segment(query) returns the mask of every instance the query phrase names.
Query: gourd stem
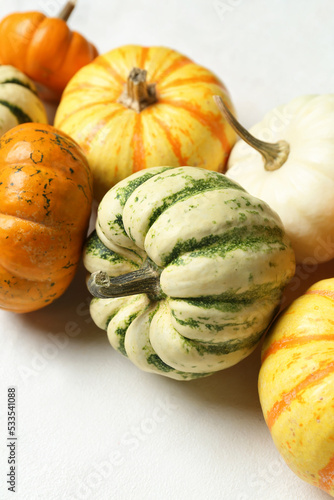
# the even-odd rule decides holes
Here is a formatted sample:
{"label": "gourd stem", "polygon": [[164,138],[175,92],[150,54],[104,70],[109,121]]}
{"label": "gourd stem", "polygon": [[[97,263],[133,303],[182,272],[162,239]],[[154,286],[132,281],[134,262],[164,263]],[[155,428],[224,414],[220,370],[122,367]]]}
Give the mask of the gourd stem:
{"label": "gourd stem", "polygon": [[247,143],[261,154],[264,160],[264,168],[269,171],[272,171],[280,168],[286,161],[289,155],[290,149],[289,145],[285,140],[281,140],[276,143],[265,142],[256,138],[247,131],[236,119],[224,103],[220,96],[213,96],[214,100],[224,117],[239,136]]}
{"label": "gourd stem", "polygon": [[161,298],[160,277],[160,273],[157,267],[153,265],[148,259],[144,264],[143,267],[135,271],[116,277],[110,278],[106,272],[102,271],[97,271],[91,274],[87,285],[90,292],[94,297],[101,298],[112,298],[121,297],[143,293],[147,293],[151,297],[156,299]]}
{"label": "gourd stem", "polygon": [[148,84],[146,80],[147,75],[147,71],[139,68],[133,68],[130,73],[124,88],[123,92],[118,100],[118,102],[131,109],[139,113],[144,109],[157,101],[156,90],[156,83]]}
{"label": "gourd stem", "polygon": [[69,0],[65,5],[58,15],[57,17],[60,19],[64,20],[66,23],[69,18],[76,5],[76,0]]}

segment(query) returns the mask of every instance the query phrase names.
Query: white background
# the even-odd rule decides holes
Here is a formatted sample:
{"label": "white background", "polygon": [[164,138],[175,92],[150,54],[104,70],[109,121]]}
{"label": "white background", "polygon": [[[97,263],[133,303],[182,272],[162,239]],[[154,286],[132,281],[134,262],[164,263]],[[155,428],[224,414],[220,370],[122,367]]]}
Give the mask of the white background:
{"label": "white background", "polygon": [[[206,379],[183,383],[143,373],[109,346],[105,333],[97,329],[90,319],[88,309],[89,295],[85,287],[85,274],[82,266],[68,291],[55,303],[40,311],[24,315],[0,311],[0,498],[57,500],[168,500],[322,500],[330,496],[302,481],[289,470],[276,451],[262,416],[257,390],[257,379],[260,363],[260,348],[240,364]],[[96,44],[101,53],[124,44],[162,45],[174,48],[215,72],[227,85],[241,121],[248,127],[261,119],[265,112],[301,94],[334,92],[334,2],[329,0],[178,0],[79,0],[69,24]],[[5,483],[8,470],[6,443],[6,397],[9,384],[18,387],[18,477],[16,494],[7,492]],[[0,17],[15,10],[39,10],[55,16],[62,6],[61,0],[12,0],[0,3]],[[300,274],[293,295],[298,295],[311,283],[322,277],[331,277],[333,263]]]}

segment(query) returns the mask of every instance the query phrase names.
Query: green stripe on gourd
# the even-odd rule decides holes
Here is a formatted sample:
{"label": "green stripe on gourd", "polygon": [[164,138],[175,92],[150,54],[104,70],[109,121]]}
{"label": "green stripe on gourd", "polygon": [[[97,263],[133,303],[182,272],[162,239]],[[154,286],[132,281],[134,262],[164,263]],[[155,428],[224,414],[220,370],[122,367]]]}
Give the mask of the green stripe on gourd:
{"label": "green stripe on gourd", "polygon": [[135,173],[119,183],[115,189],[116,195],[115,195],[118,200],[121,207],[124,207],[128,199],[135,190],[141,185],[148,180],[160,173],[164,172],[165,170],[169,170],[169,167],[155,167],[148,171],[146,170]]}
{"label": "green stripe on gourd", "polygon": [[184,303],[191,304],[205,311],[206,315],[212,308],[221,311],[240,311],[240,308],[243,308],[247,306],[251,306],[257,302],[261,303],[265,298],[274,302],[280,299],[281,291],[281,285],[276,283],[268,283],[256,286],[257,287],[252,286],[249,290],[242,292],[228,291],[218,295],[212,296],[205,296],[181,298],[177,299],[173,298],[173,303],[178,300]]}
{"label": "green stripe on gourd", "polygon": [[[4,100],[0,98],[0,105],[6,107],[12,114],[16,119],[17,123],[18,124],[22,124],[27,122],[31,122],[33,121],[31,117],[26,114],[21,108],[16,105]],[[1,94],[1,88],[0,90],[0,96]]]}
{"label": "green stripe on gourd", "polygon": [[128,297],[122,297],[120,298],[115,298],[102,300],[93,298],[90,304],[90,314],[93,320],[98,327],[106,331],[110,322],[122,308],[127,305],[128,301]]}
{"label": "green stripe on gourd", "polygon": [[0,84],[0,104],[7,109],[16,120],[17,124],[21,124],[27,122],[47,123],[47,118],[44,106],[43,105],[39,98],[28,89],[23,86],[19,86],[15,84]]}
{"label": "green stripe on gourd", "polygon": [[98,214],[99,226],[105,237],[112,240],[115,244],[131,249],[137,248],[136,246],[126,233],[123,223],[123,211],[125,203],[134,191],[143,183],[152,177],[168,169],[168,167],[157,167],[151,169],[148,171],[144,170],[133,174],[120,182],[110,190],[106,194],[98,209]]}
{"label": "green stripe on gourd", "polygon": [[240,191],[244,192],[243,188],[235,183],[230,182],[228,178],[220,174],[201,169],[196,169],[192,174],[192,167],[180,167],[176,169],[171,169],[150,179],[137,188],[132,194],[125,205],[123,215],[124,227],[127,233],[140,249],[145,247],[145,238],[148,231],[161,214],[173,205],[184,200],[191,199],[198,194],[202,194],[221,189],[232,189],[236,197]]}
{"label": "green stripe on gourd", "polygon": [[17,69],[11,66],[0,66],[0,135],[2,135],[10,129],[20,124],[28,122],[48,123],[46,112],[43,104],[36,94],[36,88],[32,81]]}
{"label": "green stripe on gourd", "polygon": [[135,319],[127,331],[125,338],[125,349],[129,358],[136,366],[145,371],[152,373],[157,373],[161,375],[167,376],[176,380],[189,380],[210,375],[212,373],[191,373],[177,370],[165,363],[157,354],[153,348],[150,341],[150,327],[153,317],[159,308],[159,304],[153,304],[145,311]]}
{"label": "green stripe on gourd", "polygon": [[[162,290],[167,296],[183,298],[193,297],[216,296],[220,295],[224,301],[229,296],[237,296],[245,292],[251,297],[253,293],[261,293],[262,286],[266,290],[282,286],[282,280],[285,284],[290,277],[289,266],[291,261],[286,250],[282,250],[281,244],[273,244],[269,246],[265,243],[255,251],[251,248],[236,248],[220,256],[221,249],[211,248],[209,254],[200,250],[184,254],[167,266],[162,272],[160,278],[160,285]],[[287,268],[280,277],[280,284],[277,283],[277,269]],[[254,271],[252,282],[249,282],[250,270]]]}
{"label": "green stripe on gourd", "polygon": [[134,246],[132,249],[125,247],[120,246],[116,244],[111,240],[106,237],[101,228],[99,220],[97,220],[96,227],[96,231],[97,235],[103,244],[110,250],[118,254],[127,260],[132,261],[137,264],[142,264],[142,263],[146,256],[145,252],[138,248]]}
{"label": "green stripe on gourd", "polygon": [[211,344],[194,341],[184,338],[173,326],[167,303],[162,303],[159,309],[153,319],[150,328],[150,340],[153,348],[157,355],[168,365],[177,370],[196,373],[201,372],[214,372],[223,369],[240,361],[251,353],[265,332],[265,329],[251,334],[244,338],[235,338],[219,344]]}
{"label": "green stripe on gourd", "polygon": [[277,286],[272,290],[272,286],[264,285],[255,291],[245,293],[236,301],[236,294],[223,294],[217,297],[206,297],[181,299],[169,298],[168,302],[171,313],[171,320],[175,329],[184,336],[190,339],[215,343],[239,336],[247,335],[253,331],[262,330],[268,324],[279,301],[282,290]]}
{"label": "green stripe on gourd", "polygon": [[35,85],[32,80],[31,80],[23,73],[16,68],[12,66],[8,65],[0,65],[0,84],[14,84],[22,86],[28,89],[33,93],[37,95],[37,90]]}
{"label": "green stripe on gourd", "polygon": [[[274,300],[265,300],[260,303],[256,302],[249,305],[239,305],[233,312],[229,306],[226,311],[214,308],[204,309],[201,307],[195,306],[185,299],[168,299],[171,315],[171,321],[175,329],[186,338],[203,342],[221,343],[236,338],[242,338],[256,332],[264,329],[268,324],[272,317],[274,308],[277,303],[277,293]],[[227,302],[219,304],[230,306]]]}
{"label": "green stripe on gourd", "polygon": [[[253,234],[257,240],[267,240],[269,236],[280,241],[282,236],[281,224],[276,214],[270,212],[268,207],[266,226],[263,225],[263,210],[267,207],[251,196],[242,196],[238,210],[233,202],[234,190],[218,189],[205,196],[201,193],[184,200],[178,202],[166,209],[145,234],[144,246],[151,259],[161,266],[165,266],[183,253],[202,248],[204,249],[219,243],[221,247],[237,245],[247,237],[251,238]],[[192,224],[192,220],[196,220],[196,229],[195,236]],[[251,202],[254,207],[250,214],[248,208]],[[248,245],[256,244],[250,238]],[[241,213],[246,217],[240,217]],[[219,212],[216,207],[220,206]],[[178,217],[181,212],[182,217]]]}
{"label": "green stripe on gourd", "polygon": [[28,83],[13,77],[14,78],[9,78],[5,80],[0,81],[1,84],[13,84],[22,86],[26,88],[31,91],[31,92],[37,96],[37,90],[36,90]]}
{"label": "green stripe on gourd", "polygon": [[109,322],[107,328],[107,333],[110,344],[117,350],[127,357],[127,354],[124,345],[126,332],[134,319],[145,311],[150,302],[147,296],[143,294],[135,295],[128,299],[126,304],[122,307],[119,310],[112,318]]}
{"label": "green stripe on gourd", "polygon": [[[210,235],[206,236],[201,239],[193,238],[186,240],[179,239],[170,253],[162,254],[159,260],[156,247],[154,254],[148,250],[147,252],[152,261],[158,261],[159,266],[165,266],[171,263],[178,266],[184,265],[185,261],[182,255],[187,254],[191,257],[197,257],[198,255],[209,258],[214,258],[218,256],[224,258],[228,253],[238,249],[245,251],[264,251],[269,252],[278,248],[284,251],[286,247],[278,236],[279,228],[262,228],[262,234],[257,233],[255,229],[253,233],[251,227],[239,227],[227,231],[221,235]],[[274,267],[274,262],[271,267]]]}
{"label": "green stripe on gourd", "polygon": [[128,259],[106,247],[98,236],[96,230],[94,230],[89,237],[86,242],[83,257],[84,265],[89,272],[94,272],[97,268],[107,272],[109,276],[116,276],[130,272],[138,268],[140,264]]}
{"label": "green stripe on gourd", "polygon": [[[284,286],[292,276],[295,268],[294,255],[279,218],[265,203],[253,197],[221,174],[193,167],[182,167],[166,170],[158,167],[147,177],[145,172],[135,174],[135,178],[123,181],[118,199],[116,185],[102,201],[98,213],[97,234],[102,246],[94,249],[89,270],[94,272],[87,285],[99,298],[92,301],[92,317],[99,326],[107,330],[110,343],[141,369],[180,380],[188,380],[207,375],[237,363],[253,351],[276,312]],[[141,267],[137,271],[110,278],[115,269],[103,273],[102,259],[113,267],[117,266],[103,246]],[[135,253],[138,259],[130,258]]]}

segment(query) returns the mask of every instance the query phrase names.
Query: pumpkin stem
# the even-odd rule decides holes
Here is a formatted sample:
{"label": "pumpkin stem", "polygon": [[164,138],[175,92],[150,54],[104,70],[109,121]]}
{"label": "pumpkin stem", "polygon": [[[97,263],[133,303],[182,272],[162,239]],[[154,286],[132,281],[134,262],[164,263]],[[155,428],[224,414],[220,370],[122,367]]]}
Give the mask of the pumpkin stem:
{"label": "pumpkin stem", "polygon": [[247,143],[261,154],[264,160],[264,168],[268,171],[273,171],[280,168],[286,161],[289,155],[290,149],[289,145],[285,140],[281,140],[276,143],[271,143],[262,141],[256,138],[252,135],[239,123],[226,106],[220,96],[213,96],[214,100],[224,117],[240,137]]}
{"label": "pumpkin stem", "polygon": [[139,113],[144,109],[157,101],[156,90],[156,84],[154,83],[148,84],[146,80],[147,71],[139,68],[133,68],[130,73],[124,88],[123,92],[118,100],[118,102],[129,108]]}
{"label": "pumpkin stem", "polygon": [[76,0],[69,0],[65,5],[58,15],[57,17],[67,22],[70,16],[76,5]]}
{"label": "pumpkin stem", "polygon": [[160,287],[160,274],[161,272],[157,266],[147,259],[142,267],[135,271],[115,277],[110,278],[106,272],[102,271],[97,271],[91,274],[87,285],[90,292],[94,297],[106,299],[107,298],[112,298],[121,297],[143,293],[147,293],[149,297],[155,300],[161,299],[164,295]]}

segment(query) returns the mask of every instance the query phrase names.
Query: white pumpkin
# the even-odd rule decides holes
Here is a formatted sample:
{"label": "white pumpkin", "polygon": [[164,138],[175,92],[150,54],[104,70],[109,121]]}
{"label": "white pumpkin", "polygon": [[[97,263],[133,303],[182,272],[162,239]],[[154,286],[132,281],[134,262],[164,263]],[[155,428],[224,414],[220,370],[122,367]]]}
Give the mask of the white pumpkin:
{"label": "white pumpkin", "polygon": [[0,68],[0,136],[12,128],[20,124],[27,122],[48,123],[46,112],[42,101],[38,98],[36,88],[33,82],[23,73],[12,66],[2,65]]}
{"label": "white pumpkin", "polygon": [[[279,214],[294,249],[297,262],[313,264],[334,259],[334,98],[334,94],[329,95],[309,95],[296,98],[289,103],[276,108],[269,112],[262,121],[250,129],[251,136],[229,115],[230,124],[233,120],[238,133],[247,142],[239,141],[232,150],[229,160],[226,175],[239,183],[251,194],[265,201]],[[226,112],[219,100],[215,98],[217,104],[226,117]]]}

